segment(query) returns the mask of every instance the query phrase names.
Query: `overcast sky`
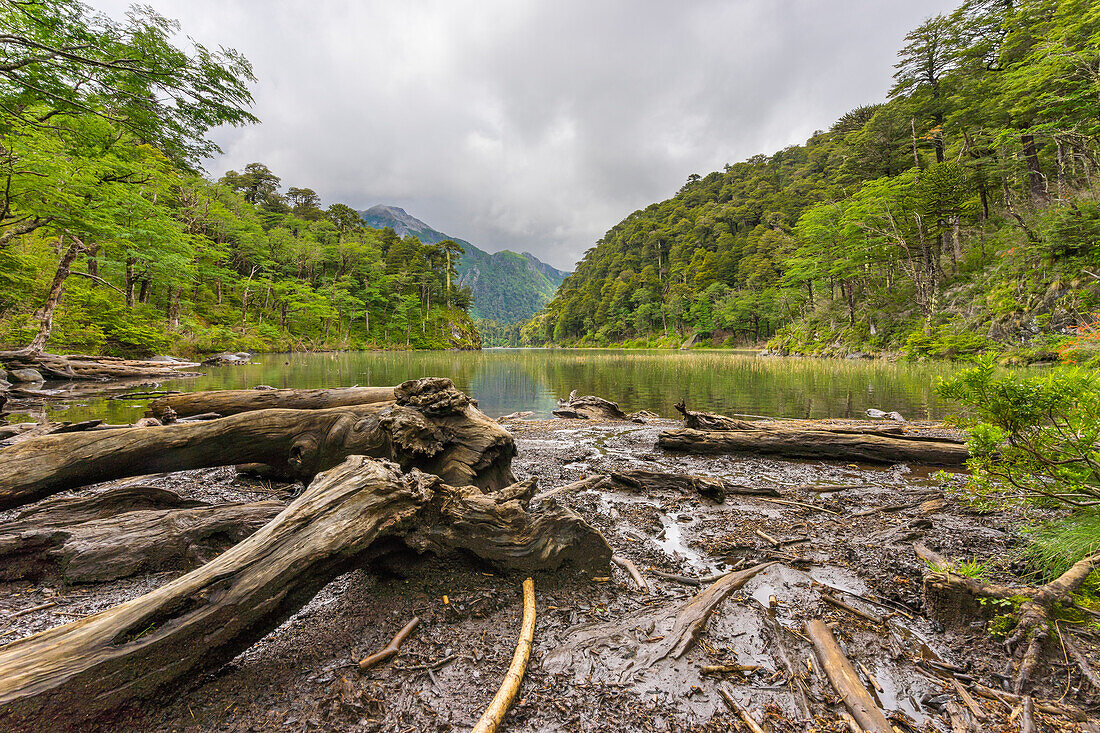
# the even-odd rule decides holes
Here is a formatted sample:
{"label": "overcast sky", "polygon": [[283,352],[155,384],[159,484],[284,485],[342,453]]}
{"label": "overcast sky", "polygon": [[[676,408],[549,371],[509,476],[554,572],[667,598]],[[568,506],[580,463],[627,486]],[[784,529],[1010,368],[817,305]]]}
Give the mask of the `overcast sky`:
{"label": "overcast sky", "polygon": [[[950,10],[958,0],[544,0],[388,0],[145,0],[203,44],[235,47],[251,60],[258,80],[253,91],[259,126],[216,131],[214,138],[226,152],[206,165],[213,177],[256,160],[267,164],[288,186],[313,187],[327,204],[340,201],[360,210],[379,203],[398,205],[435,228],[489,250],[525,250],[566,270],[606,231],[632,211],[673,195],[691,173],[705,174],[746,157],[801,142],[854,106],[883,100],[890,84],[894,57],[905,33],[931,14]],[[118,17],[130,3],[125,0],[91,0],[91,6]]]}

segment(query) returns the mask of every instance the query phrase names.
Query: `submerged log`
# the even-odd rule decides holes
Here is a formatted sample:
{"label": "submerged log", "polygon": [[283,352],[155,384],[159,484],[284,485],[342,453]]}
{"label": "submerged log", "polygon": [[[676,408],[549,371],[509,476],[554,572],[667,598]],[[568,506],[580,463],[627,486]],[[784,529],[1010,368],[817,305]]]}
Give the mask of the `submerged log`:
{"label": "submerged log", "polygon": [[860,461],[874,463],[896,463],[907,462],[930,465],[954,466],[963,465],[969,454],[965,445],[940,440],[916,440],[868,434],[841,433],[819,430],[779,429],[735,431],[703,431],[688,429],[676,429],[662,432],[658,439],[658,446],[667,450],[702,454],[745,453],[760,455],[779,455],[784,457]]}
{"label": "submerged log", "polygon": [[105,581],[147,572],[197,567],[258,530],[285,508],[284,502],[274,501],[212,505],[183,500],[171,491],[145,486],[123,486],[89,497],[54,498],[0,526],[0,580],[35,579],[45,576],[71,583]]}
{"label": "submerged log", "polygon": [[97,614],[0,647],[0,729],[14,731],[73,730],[134,699],[147,696],[164,686],[220,666],[282,623],[337,575],[383,554],[402,542],[415,549],[452,549],[450,542],[504,570],[553,569],[568,561],[588,571],[606,572],[612,553],[600,534],[574,512],[553,506],[534,516],[507,490],[474,498],[477,489],[449,487],[436,477],[415,470],[404,474],[395,463],[354,456],[316,478],[302,495],[256,533],[203,566],[147,594]]}
{"label": "submerged log", "polygon": [[102,380],[145,378],[177,378],[199,375],[193,372],[182,372],[181,369],[192,369],[201,365],[191,362],[155,362],[104,356],[37,354],[20,351],[0,351],[0,362],[8,368],[25,368],[38,370],[46,379],[67,380]]}
{"label": "submerged log", "polygon": [[617,403],[593,395],[579,396],[574,389],[566,400],[559,400],[559,407],[551,412],[555,417],[570,419],[627,420],[628,416],[619,407]]}
{"label": "submerged log", "polygon": [[453,485],[473,484],[494,490],[515,481],[509,466],[516,447],[510,434],[474,407],[467,396],[456,389],[449,379],[427,378],[407,382],[395,388],[396,402],[315,410],[261,410],[204,422],[35,437],[0,451],[0,508],[16,507],[64,490],[135,475],[257,462],[261,462],[305,482],[353,453],[394,460],[407,468],[414,466],[442,477]]}
{"label": "submerged log", "polygon": [[160,397],[149,403],[146,415],[161,419],[173,412],[178,417],[188,417],[210,413],[214,413],[225,416],[266,409],[323,409],[393,401],[395,397],[394,387],[347,387],[326,389],[274,389],[222,390],[173,394]]}

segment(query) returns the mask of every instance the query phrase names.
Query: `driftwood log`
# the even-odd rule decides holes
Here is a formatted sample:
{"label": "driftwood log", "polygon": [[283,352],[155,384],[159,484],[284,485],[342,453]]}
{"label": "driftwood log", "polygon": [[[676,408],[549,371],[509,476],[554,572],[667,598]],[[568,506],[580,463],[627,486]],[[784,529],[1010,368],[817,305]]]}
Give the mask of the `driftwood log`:
{"label": "driftwood log", "polygon": [[894,733],[894,729],[863,684],[857,672],[844,654],[828,626],[820,618],[806,621],[805,628],[806,634],[813,644],[818,660],[828,679],[841,698],[861,730],[871,733]]}
{"label": "driftwood log", "polygon": [[660,433],[658,446],[667,450],[704,454],[743,453],[762,455],[777,455],[795,458],[828,459],[884,463],[909,462],[928,465],[961,466],[969,456],[965,445],[934,439],[912,439],[869,434],[840,433],[820,430],[780,429],[732,431],[704,431],[688,429],[675,429]]}
{"label": "driftwood log", "polygon": [[36,369],[48,380],[100,380],[147,378],[177,378],[199,375],[193,372],[181,372],[180,369],[192,369],[201,365],[190,362],[155,362],[104,356],[62,355],[43,353],[30,353],[23,351],[0,351],[0,363],[9,369],[26,368]]}
{"label": "driftwood log", "polygon": [[135,475],[256,462],[264,463],[305,482],[353,453],[394,460],[407,468],[415,466],[457,485],[473,484],[493,490],[515,481],[509,466],[516,447],[510,434],[474,407],[467,396],[455,388],[449,379],[426,378],[407,382],[395,388],[396,402],[314,410],[261,410],[204,422],[35,437],[0,451],[0,508],[19,506],[64,490]]}
{"label": "driftwood log", "polygon": [[114,488],[92,496],[49,499],[11,521],[0,524],[0,580],[34,579],[46,576],[72,583],[111,580],[145,572],[198,567],[259,529],[285,508],[284,502],[270,501],[213,505],[183,500],[172,491],[137,485]]}
{"label": "driftwood log", "polygon": [[673,406],[681,414],[686,428],[701,430],[730,431],[759,429],[759,423],[727,417],[719,414],[692,411],[687,408],[685,400],[681,401]]}
{"label": "driftwood log", "polygon": [[622,420],[627,420],[628,416],[619,407],[617,403],[593,395],[579,396],[574,389],[566,400],[559,400],[558,408],[552,411],[553,415],[560,418],[573,419]]}
{"label": "driftwood log", "polygon": [[777,497],[781,495],[774,487],[760,486],[745,486],[722,479],[702,475],[661,472],[637,469],[611,473],[601,487],[605,489],[618,489],[646,493],[664,490],[672,490],[687,494],[697,494],[720,503],[724,502],[728,494],[745,494]]}
{"label": "driftwood log", "polygon": [[441,552],[459,547],[504,570],[553,569],[568,561],[584,571],[606,573],[612,552],[601,535],[578,515],[560,507],[545,507],[537,516],[528,512],[520,496],[531,494],[531,485],[485,494],[472,487],[450,487],[436,477],[414,470],[406,474],[394,463],[354,455],[336,467],[317,476],[303,494],[260,530],[203,566],[147,594],[100,613],[0,647],[0,729],[8,731],[75,730],[134,699],[147,696],[163,686],[214,669],[274,629],[339,574],[390,551],[401,543],[415,550]]}
{"label": "driftwood log", "polygon": [[394,387],[346,387],[325,389],[272,389],[222,390],[172,394],[155,399],[149,403],[146,416],[162,419],[171,414],[177,417],[187,417],[209,413],[214,413],[225,416],[266,409],[323,409],[395,401]]}

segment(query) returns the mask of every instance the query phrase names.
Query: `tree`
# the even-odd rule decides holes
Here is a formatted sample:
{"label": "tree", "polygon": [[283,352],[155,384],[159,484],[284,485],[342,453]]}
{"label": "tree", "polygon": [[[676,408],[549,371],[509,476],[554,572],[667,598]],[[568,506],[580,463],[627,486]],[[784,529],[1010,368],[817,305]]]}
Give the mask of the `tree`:
{"label": "tree", "polygon": [[204,136],[209,129],[222,124],[239,125],[257,121],[246,109],[253,101],[246,84],[255,80],[249,62],[233,49],[210,50],[195,42],[188,51],[174,46],[171,39],[180,31],[178,24],[159,15],[147,6],[133,6],[122,23],[91,12],[87,6],[73,0],[2,0],[0,6],[0,107],[4,111],[3,131],[48,126],[66,118],[99,115],[138,140],[156,147],[177,166],[191,167],[220,149]]}
{"label": "tree", "polygon": [[937,162],[943,162],[945,158],[943,132],[943,127],[946,114],[945,95],[941,87],[944,78],[954,65],[955,61],[950,20],[941,15],[935,15],[905,36],[907,44],[898,52],[899,60],[895,66],[895,83],[890,93],[892,97],[906,95],[915,100],[920,107],[935,123],[930,133],[934,143]]}

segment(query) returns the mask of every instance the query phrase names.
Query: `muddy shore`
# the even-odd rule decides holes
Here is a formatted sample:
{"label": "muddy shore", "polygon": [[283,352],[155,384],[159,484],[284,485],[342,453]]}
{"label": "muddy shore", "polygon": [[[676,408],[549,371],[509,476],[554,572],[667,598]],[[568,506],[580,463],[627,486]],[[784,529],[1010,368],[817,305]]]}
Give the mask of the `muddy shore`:
{"label": "muddy shore", "polygon": [[[744,730],[717,692],[719,683],[729,684],[735,698],[771,731],[846,731],[801,628],[808,618],[830,620],[850,659],[861,664],[897,730],[951,730],[943,711],[949,685],[920,659],[952,665],[987,686],[999,687],[1007,656],[980,619],[934,620],[923,617],[920,580],[926,567],[911,548],[919,540],[949,558],[987,563],[989,578],[1011,580],[1025,522],[1014,510],[980,515],[958,500],[961,477],[921,469],[736,457],[684,456],[655,449],[657,433],[680,423],[653,419],[644,424],[552,420],[506,422],[520,449],[514,468],[517,477],[536,476],[542,492],[592,474],[635,468],[705,474],[752,486],[774,486],[783,500],[812,504],[815,508],[776,503],[760,497],[732,495],[723,503],[670,491],[644,495],[589,490],[553,496],[599,528],[616,552],[631,559],[645,574],[651,593],[636,590],[625,571],[615,566],[606,580],[584,581],[568,570],[535,576],[538,617],[531,665],[506,725],[507,731]],[[351,572],[330,583],[306,608],[221,670],[122,711],[98,729],[123,733],[162,731],[445,731],[470,729],[494,693],[512,656],[522,605],[518,577],[504,577],[463,558],[424,558]],[[148,591],[179,573],[160,573],[108,583],[66,587],[22,582],[0,584],[0,641],[5,642],[87,615]],[[680,606],[700,588],[655,576],[654,570],[696,578],[767,561],[776,561],[719,606],[697,644],[681,657],[642,666],[638,650],[661,640],[663,612]],[[221,502],[291,497],[301,487],[242,478],[231,469],[213,469],[146,478],[143,483],[171,488],[183,497]],[[1097,695],[1082,683],[1071,662],[1051,656],[1033,691],[1037,697],[1070,703],[1098,719]],[[422,621],[395,659],[363,674],[352,663],[381,647],[414,614]],[[990,731],[1020,730],[1010,706],[979,699]],[[804,681],[813,718],[805,722],[782,660],[786,655]],[[1096,730],[1094,724],[1038,714],[1041,730]],[[881,625],[823,601],[823,592],[884,621]],[[756,667],[739,672],[704,674],[705,664]],[[807,487],[824,485],[849,487],[819,494]],[[53,606],[12,618],[15,613],[49,603]]]}

